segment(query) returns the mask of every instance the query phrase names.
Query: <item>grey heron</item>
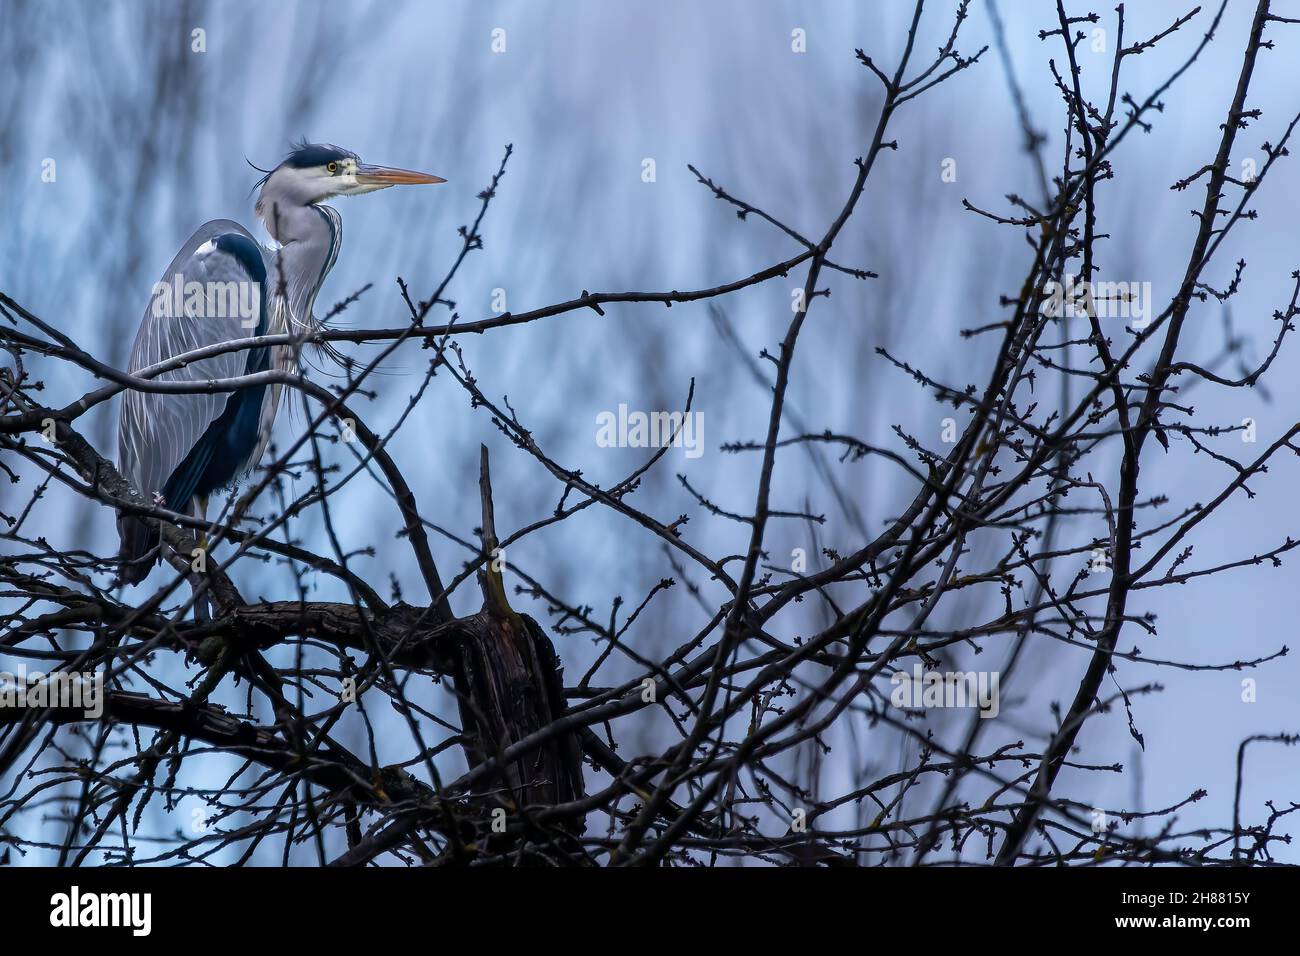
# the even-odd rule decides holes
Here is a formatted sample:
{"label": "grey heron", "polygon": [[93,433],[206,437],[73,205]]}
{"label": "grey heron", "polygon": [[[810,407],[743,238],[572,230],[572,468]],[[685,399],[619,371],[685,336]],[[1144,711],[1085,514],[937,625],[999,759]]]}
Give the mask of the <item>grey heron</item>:
{"label": "grey heron", "polygon": [[[342,231],[339,211],[321,203],[333,197],[359,195],[396,185],[443,183],[442,177],[409,170],[363,164],[355,153],[336,146],[303,142],[261,180],[255,210],[277,247],[264,249],[245,228],[232,220],[215,220],[202,225],[181,248],[158,284],[142,319],[128,363],[132,373],[199,348],[261,334],[309,334],[321,326],[313,314],[313,303],[340,250]],[[232,392],[124,392],[118,433],[120,470],[142,493],[168,509],[204,519],[209,495],[232,486],[257,464],[267,446],[278,406],[280,385],[246,387]],[[274,368],[297,372],[300,352],[292,346],[230,350],[156,375],[157,381],[198,382],[252,374]],[[133,584],[144,579],[158,559],[159,531],[137,515],[120,514],[120,580]]]}

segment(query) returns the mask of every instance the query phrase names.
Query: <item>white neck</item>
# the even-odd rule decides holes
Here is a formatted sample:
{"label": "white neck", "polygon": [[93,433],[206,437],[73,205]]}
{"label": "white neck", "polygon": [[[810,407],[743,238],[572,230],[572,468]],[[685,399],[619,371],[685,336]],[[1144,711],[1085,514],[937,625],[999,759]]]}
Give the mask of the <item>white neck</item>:
{"label": "white neck", "polygon": [[319,205],[299,205],[269,201],[265,196],[258,201],[257,212],[280,247],[268,253],[268,299],[283,296],[290,319],[295,329],[304,331],[315,327],[312,310],[317,292],[334,263],[341,245],[342,231],[341,218],[335,208]]}

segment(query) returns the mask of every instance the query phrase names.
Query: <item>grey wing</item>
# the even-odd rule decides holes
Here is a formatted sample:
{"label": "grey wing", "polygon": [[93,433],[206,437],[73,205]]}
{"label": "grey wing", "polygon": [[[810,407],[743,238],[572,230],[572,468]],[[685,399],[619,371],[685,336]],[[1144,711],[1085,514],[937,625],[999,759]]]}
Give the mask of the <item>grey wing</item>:
{"label": "grey wing", "polygon": [[[266,274],[259,245],[243,227],[231,220],[215,220],[199,228],[180,250],[151,295],[130,356],[128,370],[133,373],[170,358],[201,347],[255,335],[257,315],[250,318],[237,308],[230,314],[232,289],[235,303],[260,302],[258,288],[248,288]],[[124,392],[119,429],[119,467],[145,496],[161,492],[168,479],[210,425],[221,414],[231,393],[161,393],[130,390]],[[189,382],[235,377],[245,372],[249,351],[241,350],[210,357],[155,376],[155,380]],[[192,283],[200,283],[205,295],[201,304],[185,290]],[[225,297],[215,310],[205,292],[210,289]],[[167,502],[168,507],[183,509],[186,502]],[[252,248],[259,260],[251,262]]]}

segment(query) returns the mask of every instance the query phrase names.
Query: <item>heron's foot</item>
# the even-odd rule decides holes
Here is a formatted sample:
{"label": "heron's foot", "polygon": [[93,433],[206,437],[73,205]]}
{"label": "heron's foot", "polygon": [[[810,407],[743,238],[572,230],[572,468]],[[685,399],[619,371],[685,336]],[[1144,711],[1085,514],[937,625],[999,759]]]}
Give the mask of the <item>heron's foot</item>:
{"label": "heron's foot", "polygon": [[159,492],[156,491],[151,494],[152,502],[155,506],[165,506],[166,502],[164,496]]}

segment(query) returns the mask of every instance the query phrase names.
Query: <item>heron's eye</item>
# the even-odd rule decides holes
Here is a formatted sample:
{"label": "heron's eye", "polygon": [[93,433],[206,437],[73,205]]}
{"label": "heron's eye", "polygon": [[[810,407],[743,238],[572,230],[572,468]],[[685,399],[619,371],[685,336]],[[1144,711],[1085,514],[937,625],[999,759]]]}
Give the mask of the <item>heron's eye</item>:
{"label": "heron's eye", "polygon": [[338,171],[338,162],[330,162],[327,166],[327,171],[331,174],[336,174]]}

